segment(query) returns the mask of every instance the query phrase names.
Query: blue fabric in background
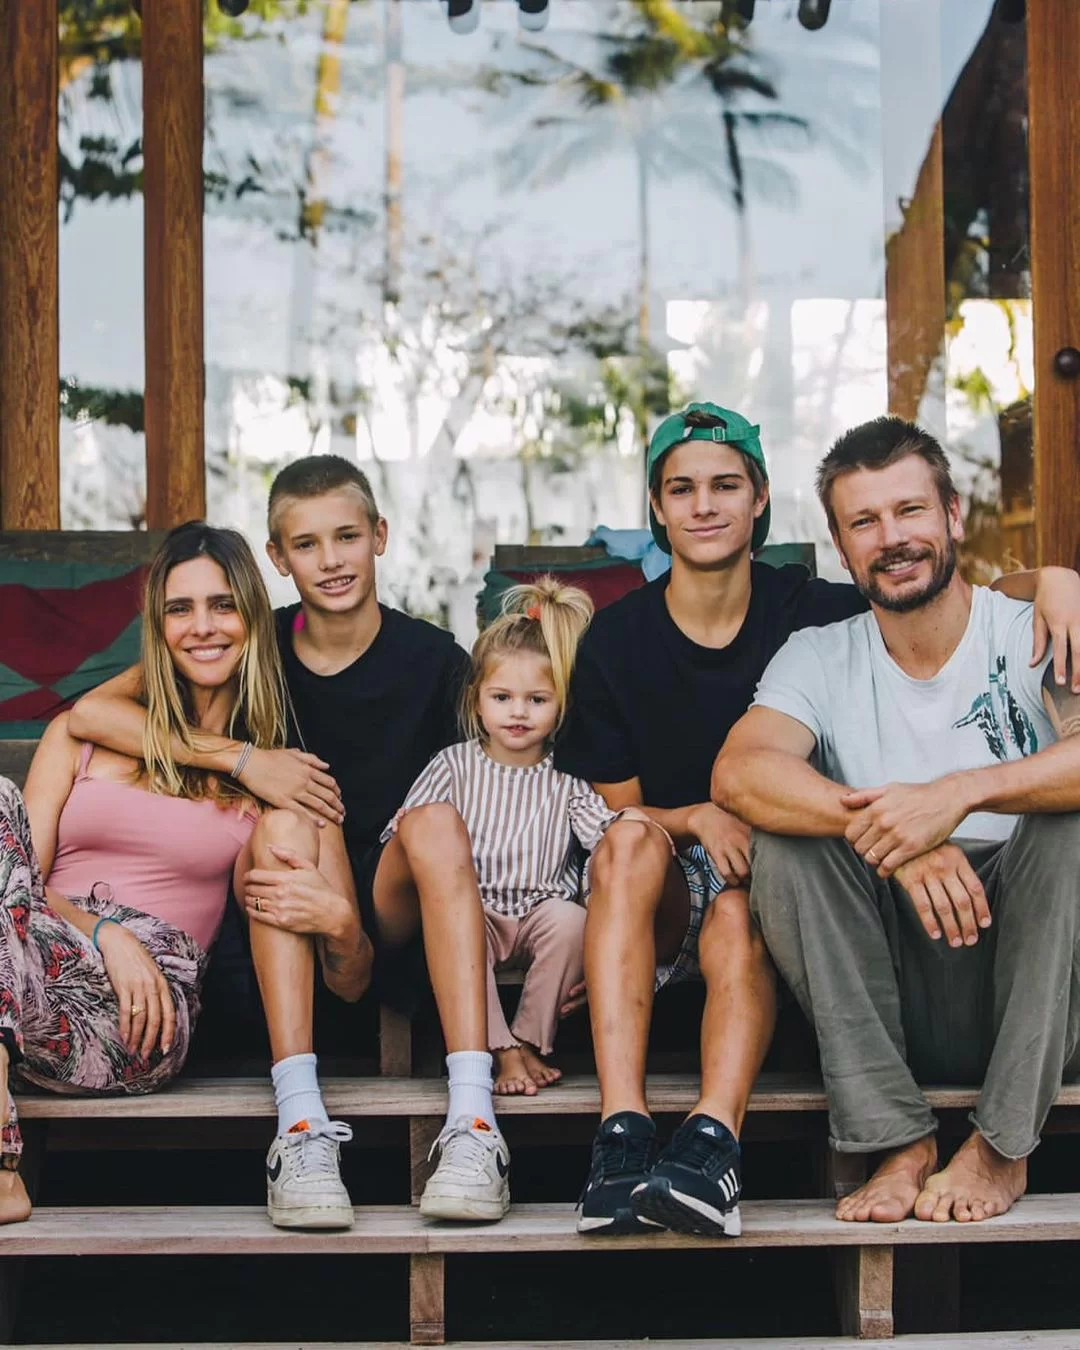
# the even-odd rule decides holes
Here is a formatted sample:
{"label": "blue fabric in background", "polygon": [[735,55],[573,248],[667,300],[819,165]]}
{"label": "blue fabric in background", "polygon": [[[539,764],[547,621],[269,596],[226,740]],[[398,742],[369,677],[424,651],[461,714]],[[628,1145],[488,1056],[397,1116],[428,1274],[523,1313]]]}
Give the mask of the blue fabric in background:
{"label": "blue fabric in background", "polygon": [[601,525],[596,528],[585,542],[585,547],[603,547],[611,557],[639,563],[646,580],[650,581],[670,570],[672,558],[658,547],[649,529],[614,529]]}

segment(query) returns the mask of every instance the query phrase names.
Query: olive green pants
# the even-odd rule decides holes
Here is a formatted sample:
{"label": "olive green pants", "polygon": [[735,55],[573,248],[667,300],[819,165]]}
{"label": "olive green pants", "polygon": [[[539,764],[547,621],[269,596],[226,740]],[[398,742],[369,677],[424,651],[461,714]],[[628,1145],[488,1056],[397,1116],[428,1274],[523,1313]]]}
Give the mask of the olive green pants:
{"label": "olive green pants", "polygon": [[937,1124],[919,1084],[982,1086],[971,1121],[998,1152],[1015,1160],[1031,1153],[1062,1082],[1080,1076],[1080,814],[1025,816],[1003,845],[957,840],[982,881],[994,921],[974,946],[955,949],[928,937],[907,894],[896,881],[882,882],[843,839],[780,836],[753,832],[751,906],[773,959],[816,1031],[829,1107],[831,1144],[840,1151],[867,1152],[897,1148],[931,1133]]}

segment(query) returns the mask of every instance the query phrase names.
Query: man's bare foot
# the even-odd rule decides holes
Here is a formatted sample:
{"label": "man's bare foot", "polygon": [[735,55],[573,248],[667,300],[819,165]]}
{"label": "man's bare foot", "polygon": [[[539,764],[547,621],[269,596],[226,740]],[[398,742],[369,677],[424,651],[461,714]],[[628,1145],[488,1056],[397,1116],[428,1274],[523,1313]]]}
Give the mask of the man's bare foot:
{"label": "man's bare foot", "polygon": [[539,1086],[528,1069],[523,1046],[493,1050],[496,1070],[494,1092],[498,1095],[518,1095],[535,1096]]}
{"label": "man's bare foot", "polygon": [[527,1071],[539,1088],[548,1086],[560,1080],[563,1072],[555,1066],[547,1063],[531,1045],[524,1043],[520,1047]]}
{"label": "man's bare foot", "polygon": [[980,1133],[974,1132],[960,1148],[946,1167],[928,1177],[916,1201],[914,1215],[922,1221],[944,1222],[953,1219],[959,1222],[977,1222],[1007,1212],[1027,1188],[1027,1168],[1026,1159],[1012,1160],[999,1155]]}
{"label": "man's bare foot", "polygon": [[930,1135],[888,1155],[865,1184],[837,1203],[836,1218],[847,1221],[891,1223],[908,1218],[913,1212],[916,1201],[937,1161],[935,1135]]}

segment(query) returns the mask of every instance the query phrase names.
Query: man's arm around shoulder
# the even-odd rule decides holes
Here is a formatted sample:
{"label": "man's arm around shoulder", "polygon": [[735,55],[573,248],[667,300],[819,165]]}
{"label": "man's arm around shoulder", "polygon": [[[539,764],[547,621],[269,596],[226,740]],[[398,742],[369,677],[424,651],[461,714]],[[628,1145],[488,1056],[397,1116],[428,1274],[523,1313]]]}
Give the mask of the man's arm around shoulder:
{"label": "man's arm around shoulder", "polygon": [[842,837],[851,814],[841,801],[846,789],[822,776],[808,762],[816,744],[814,733],[797,719],[770,708],[755,705],[734,725],[716,759],[712,777],[712,799],[716,805],[755,827],[775,834]]}

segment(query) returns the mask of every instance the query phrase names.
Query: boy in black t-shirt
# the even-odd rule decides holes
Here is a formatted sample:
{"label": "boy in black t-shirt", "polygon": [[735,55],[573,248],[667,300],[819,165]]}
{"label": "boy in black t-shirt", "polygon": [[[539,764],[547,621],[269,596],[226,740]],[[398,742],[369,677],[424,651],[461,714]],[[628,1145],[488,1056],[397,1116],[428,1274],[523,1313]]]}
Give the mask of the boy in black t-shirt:
{"label": "boy in black t-shirt", "polygon": [[[578,1225],[582,1232],[621,1233],[662,1226],[686,1233],[738,1234],[741,1163],[738,1135],[757,1073],[769,1046],[775,1019],[775,976],[748,907],[749,831],[741,821],[710,802],[711,766],[732,725],[745,713],[768,662],[795,629],[841,621],[867,608],[856,588],[814,579],[799,565],[773,569],[750,559],[769,533],[768,473],[756,425],[714,404],[694,404],[660,424],[646,453],[651,525],[657,544],[672,555],[672,571],[599,612],[578,651],[570,713],[555,753],[557,768],[592,782],[612,807],[642,806],[653,824],[621,819],[610,828],[593,857],[586,935],[585,972],[601,1095],[601,1117]],[[655,1163],[655,1129],[646,1105],[645,1062],[654,989],[700,973],[707,995],[701,1037],[701,1089],[698,1103]],[[1032,574],[1014,574],[1007,587],[1018,598],[1031,598]]]}
{"label": "boy in black t-shirt", "polygon": [[[368,480],[355,466],[334,455],[300,459],[279,474],[270,491],[268,552],[277,569],[295,582],[302,602],[278,613],[278,634],[297,739],[328,763],[340,785],[345,839],[355,878],[363,927],[375,940],[376,978],[388,949],[401,948],[421,934],[448,1051],[450,1097],[447,1124],[438,1141],[439,1163],[426,1189],[439,1197],[441,1218],[499,1219],[508,1207],[508,1152],[495,1123],[486,1028],[486,944],[468,834],[447,820],[441,830],[417,831],[407,819],[383,848],[377,839],[434,753],[458,739],[456,704],[470,659],[447,632],[379,604],[375,588],[375,559],[386,549],[387,523],[378,513]],[[306,1017],[302,1036],[273,1047],[275,1086],[294,1061],[314,1059],[291,1047],[310,1040],[310,1016]],[[314,1066],[297,1066],[315,1086]],[[290,880],[279,875],[279,888],[286,893]]]}

